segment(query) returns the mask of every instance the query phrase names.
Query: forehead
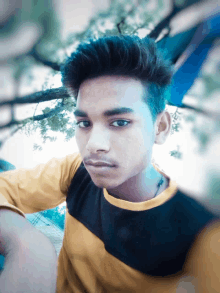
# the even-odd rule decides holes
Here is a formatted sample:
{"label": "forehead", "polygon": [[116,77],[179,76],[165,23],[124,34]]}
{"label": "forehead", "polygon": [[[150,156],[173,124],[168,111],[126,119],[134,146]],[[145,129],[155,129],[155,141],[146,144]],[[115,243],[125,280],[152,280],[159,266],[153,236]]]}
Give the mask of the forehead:
{"label": "forehead", "polygon": [[128,107],[134,109],[136,112],[140,107],[144,108],[146,104],[145,104],[142,99],[144,93],[144,89],[141,81],[129,77],[115,76],[104,76],[92,79],[84,81],[80,87],[78,96],[77,101],[77,108],[88,112],[95,111],[103,111],[107,110],[111,108],[122,107]]}

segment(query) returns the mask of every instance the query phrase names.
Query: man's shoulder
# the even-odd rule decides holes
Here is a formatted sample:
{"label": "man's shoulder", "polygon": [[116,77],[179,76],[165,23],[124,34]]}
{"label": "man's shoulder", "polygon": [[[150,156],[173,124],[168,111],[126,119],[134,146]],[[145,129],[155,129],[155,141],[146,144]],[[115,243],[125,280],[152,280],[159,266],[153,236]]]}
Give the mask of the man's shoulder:
{"label": "man's shoulder", "polygon": [[181,206],[182,208],[186,208],[190,210],[205,211],[205,212],[213,214],[206,206],[203,202],[202,199],[202,197],[198,195],[188,191],[186,191],[179,187],[177,187],[177,191],[174,197],[173,197],[175,204]]}
{"label": "man's shoulder", "polygon": [[[78,189],[80,189],[81,190],[86,188],[87,185],[93,183],[92,180],[87,170],[86,169],[82,160],[80,161],[79,159],[78,166],[76,172],[72,178],[71,181],[69,188],[69,192],[67,193],[71,193],[74,191],[75,194]],[[91,184],[93,185],[95,184]]]}
{"label": "man's shoulder", "polygon": [[184,223],[185,223],[185,228],[188,229],[189,227],[194,228],[192,227],[202,228],[202,227],[210,222],[215,219],[217,219],[220,217],[215,214],[209,209],[207,207],[202,201],[199,197],[193,194],[182,190],[183,189],[178,189],[174,197],[171,199],[171,203],[173,210],[175,210],[176,217],[177,217],[179,222]]}

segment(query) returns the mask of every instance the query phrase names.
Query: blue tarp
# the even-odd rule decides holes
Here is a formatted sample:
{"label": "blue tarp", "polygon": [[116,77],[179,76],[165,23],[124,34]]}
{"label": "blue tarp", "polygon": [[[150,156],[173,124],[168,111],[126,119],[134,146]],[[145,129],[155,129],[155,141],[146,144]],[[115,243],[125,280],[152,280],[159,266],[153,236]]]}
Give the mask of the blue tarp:
{"label": "blue tarp", "polygon": [[174,74],[173,82],[171,87],[171,91],[169,95],[168,101],[171,105],[180,106],[185,95],[191,87],[198,76],[201,68],[216,38],[220,37],[220,13],[214,13],[213,11],[212,15],[207,18],[198,26],[187,31],[170,38],[169,36],[158,42],[158,46],[173,63],[177,65],[179,58],[185,59]]}

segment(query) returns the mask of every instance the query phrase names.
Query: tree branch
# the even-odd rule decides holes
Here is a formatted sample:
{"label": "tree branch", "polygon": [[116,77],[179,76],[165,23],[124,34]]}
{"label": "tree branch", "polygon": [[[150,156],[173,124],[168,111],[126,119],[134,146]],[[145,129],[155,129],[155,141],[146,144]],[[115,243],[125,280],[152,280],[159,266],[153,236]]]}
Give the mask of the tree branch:
{"label": "tree branch", "polygon": [[55,115],[56,114],[60,112],[64,109],[62,104],[61,106],[57,106],[53,109],[47,113],[42,114],[31,117],[21,120],[12,120],[8,123],[6,124],[0,125],[0,130],[3,129],[8,128],[14,125],[19,125],[24,124],[29,121],[38,121],[42,120],[46,118],[48,118]]}
{"label": "tree branch", "polygon": [[122,24],[124,24],[125,18],[126,17],[122,18],[120,22],[118,23],[117,24],[117,28],[120,35],[122,34],[120,26]]}
{"label": "tree branch", "polygon": [[175,0],[172,0],[172,5],[173,7],[171,11],[163,20],[159,22],[155,28],[148,34],[148,37],[150,37],[154,39],[157,39],[161,32],[164,28],[169,27],[170,23],[170,22],[174,16],[176,16],[179,12],[183,11],[191,6],[195,5],[199,5],[203,3],[204,1],[197,0],[191,1],[184,1],[184,3],[178,7]]}
{"label": "tree branch", "polygon": [[164,28],[168,27],[171,20],[180,10],[179,8],[178,8],[174,5],[172,10],[167,17],[165,17],[162,21],[158,23],[156,27],[148,34],[148,37],[155,39],[157,39],[159,35]]}
{"label": "tree branch", "polygon": [[138,2],[138,5],[136,5],[130,9],[127,13],[125,17],[122,17],[120,22],[116,24],[119,33],[120,35],[122,34],[121,30],[120,25],[125,23],[126,18],[137,9],[139,5],[143,2],[143,0],[142,1],[141,0],[139,4]]}
{"label": "tree branch", "polygon": [[16,128],[11,131],[9,135],[5,136],[4,138],[0,140],[0,147],[2,147],[6,141],[18,131],[24,126],[22,125],[17,125]]}
{"label": "tree branch", "polygon": [[54,100],[59,99],[63,99],[68,98],[70,97],[67,91],[64,87],[59,87],[61,88],[56,88],[50,89],[43,91],[38,92],[22,97],[14,97],[16,98],[12,100],[8,100],[6,99],[0,102],[0,107],[4,106],[8,106],[22,104],[26,104],[37,103]]}
{"label": "tree branch", "polygon": [[[218,120],[220,121],[220,113],[212,111],[213,110],[202,110],[204,109],[194,107],[189,105],[183,104],[177,107],[180,108],[192,110],[200,114],[202,114],[208,117],[213,119]],[[173,107],[173,104],[169,104],[172,105]]]}
{"label": "tree branch", "polygon": [[61,65],[58,64],[58,63],[50,61],[45,58],[37,52],[36,45],[31,52],[28,54],[30,55],[37,61],[53,69],[53,70],[60,71]]}
{"label": "tree branch", "polygon": [[47,118],[51,117],[60,112],[63,110],[64,110],[64,109],[63,105],[59,105],[61,106],[56,106],[55,108],[50,111],[46,113],[34,116],[26,119],[27,120],[31,119],[31,120],[35,121],[39,121],[44,119]]}

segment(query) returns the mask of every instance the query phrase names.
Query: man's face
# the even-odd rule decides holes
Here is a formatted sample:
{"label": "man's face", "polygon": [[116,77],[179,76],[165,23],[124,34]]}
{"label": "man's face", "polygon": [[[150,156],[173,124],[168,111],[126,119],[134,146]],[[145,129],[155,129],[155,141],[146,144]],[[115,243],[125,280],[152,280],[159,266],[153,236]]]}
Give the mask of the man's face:
{"label": "man's face", "polygon": [[[98,187],[105,188],[114,188],[120,185],[132,177],[136,176],[150,166],[151,162],[152,148],[155,136],[154,126],[151,114],[147,104],[142,101],[143,91],[143,87],[140,81],[131,78],[118,76],[104,76],[87,80],[80,87],[75,114],[77,122],[76,131],[76,141],[85,166],[93,181]],[[106,162],[112,166],[93,166],[88,164],[97,164],[95,163]]]}

